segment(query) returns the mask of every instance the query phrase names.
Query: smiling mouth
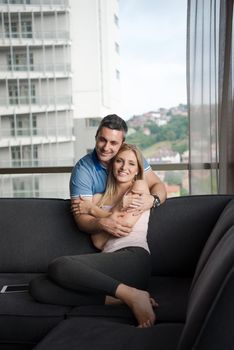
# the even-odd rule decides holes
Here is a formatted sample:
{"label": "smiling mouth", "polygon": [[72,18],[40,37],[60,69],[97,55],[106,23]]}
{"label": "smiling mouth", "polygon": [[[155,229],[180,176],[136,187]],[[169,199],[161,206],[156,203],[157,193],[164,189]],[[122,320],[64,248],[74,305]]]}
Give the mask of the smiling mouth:
{"label": "smiling mouth", "polygon": [[103,156],[107,156],[111,155],[111,153],[107,153],[102,152],[98,153]]}
{"label": "smiling mouth", "polygon": [[127,176],[128,174],[128,173],[121,171],[117,173],[119,174],[117,175],[123,176]]}

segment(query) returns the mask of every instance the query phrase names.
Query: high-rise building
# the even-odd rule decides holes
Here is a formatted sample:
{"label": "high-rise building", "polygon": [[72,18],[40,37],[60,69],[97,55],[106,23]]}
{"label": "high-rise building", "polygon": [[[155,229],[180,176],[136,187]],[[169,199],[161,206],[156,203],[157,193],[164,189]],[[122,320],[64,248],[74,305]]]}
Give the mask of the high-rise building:
{"label": "high-rise building", "polygon": [[70,0],[71,8],[70,18],[71,48],[73,96],[76,141],[75,148],[75,158],[78,159],[94,146],[94,132],[97,127],[97,122],[94,118],[99,118],[111,113],[120,113],[120,87],[119,22],[119,0]]}
{"label": "high-rise building", "polygon": [[[88,145],[85,128],[82,132],[75,129],[83,126],[75,118],[99,118],[109,113],[116,112],[116,108],[119,104],[118,19],[118,0],[0,0],[0,168],[31,167],[72,166],[79,157],[93,146],[93,136]],[[43,174],[21,175],[1,176],[0,181],[0,196],[68,196],[68,175]],[[85,138],[87,147],[83,147]]]}

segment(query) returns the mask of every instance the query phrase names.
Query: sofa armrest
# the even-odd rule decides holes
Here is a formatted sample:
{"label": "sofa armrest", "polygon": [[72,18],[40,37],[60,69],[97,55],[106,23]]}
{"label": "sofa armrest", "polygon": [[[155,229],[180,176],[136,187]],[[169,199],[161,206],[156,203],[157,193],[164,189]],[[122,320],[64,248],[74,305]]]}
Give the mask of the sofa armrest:
{"label": "sofa armrest", "polygon": [[204,249],[203,249],[197,265],[195,273],[192,284],[192,288],[195,283],[207,261],[212,253],[216,246],[229,229],[230,227],[234,225],[234,200],[233,200],[228,203],[228,204],[224,209],[219,218],[205,245]]}
{"label": "sofa armrest", "polygon": [[232,349],[234,341],[234,318],[233,316],[234,304],[234,226],[233,225],[226,233],[220,241],[210,256],[192,289],[189,299],[185,326],[179,344],[178,350],[196,349],[201,350],[210,349],[214,350],[223,349]]}
{"label": "sofa armrest", "polygon": [[222,195],[200,195],[198,196],[187,196],[167,199],[165,203],[158,208],[152,210],[150,217],[148,233],[148,240],[152,258],[153,271],[153,275],[158,275],[182,277],[193,277],[201,253],[218,219],[226,205],[234,198],[234,196]]}

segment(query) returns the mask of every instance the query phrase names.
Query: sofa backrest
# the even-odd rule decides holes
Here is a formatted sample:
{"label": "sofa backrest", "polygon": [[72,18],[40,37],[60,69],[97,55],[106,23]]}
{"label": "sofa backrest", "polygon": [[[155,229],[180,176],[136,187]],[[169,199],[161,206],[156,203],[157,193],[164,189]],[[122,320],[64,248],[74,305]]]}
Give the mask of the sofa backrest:
{"label": "sofa backrest", "polygon": [[[57,256],[87,253],[96,251],[91,243],[89,235],[78,230],[70,210],[70,200],[54,199],[0,199],[0,272],[43,272],[47,270],[48,263]],[[201,252],[221,212],[234,196],[209,195],[207,196],[193,196],[174,198],[169,199],[160,207],[151,211],[148,233],[148,239],[152,257],[153,275],[192,276]]]}
{"label": "sofa backrest", "polygon": [[63,255],[70,255],[95,251],[90,241],[89,235],[79,232],[72,216],[70,209],[70,201],[58,199],[0,199],[0,272],[43,272],[47,270],[48,263],[56,257]]}
{"label": "sofa backrest", "polygon": [[183,277],[192,277],[194,273],[199,257],[206,242],[221,213],[225,207],[234,197],[227,195],[200,195],[196,196],[189,196],[174,198],[170,198],[160,207],[153,209],[150,217],[148,233],[148,240],[152,256],[153,270],[153,275],[166,275]]}

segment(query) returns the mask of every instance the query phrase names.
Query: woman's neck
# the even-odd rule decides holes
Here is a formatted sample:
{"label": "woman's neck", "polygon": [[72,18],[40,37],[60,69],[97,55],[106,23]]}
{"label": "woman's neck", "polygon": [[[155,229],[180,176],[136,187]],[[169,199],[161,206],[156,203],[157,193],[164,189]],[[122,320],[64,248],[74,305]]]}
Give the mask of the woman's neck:
{"label": "woman's neck", "polygon": [[129,182],[125,183],[118,183],[116,187],[116,196],[119,197],[123,196],[132,186],[132,182]]}
{"label": "woman's neck", "polygon": [[116,187],[115,192],[112,198],[106,198],[105,201],[105,205],[114,205],[120,201],[124,195],[132,186],[132,182],[128,182],[126,183],[117,183]]}

